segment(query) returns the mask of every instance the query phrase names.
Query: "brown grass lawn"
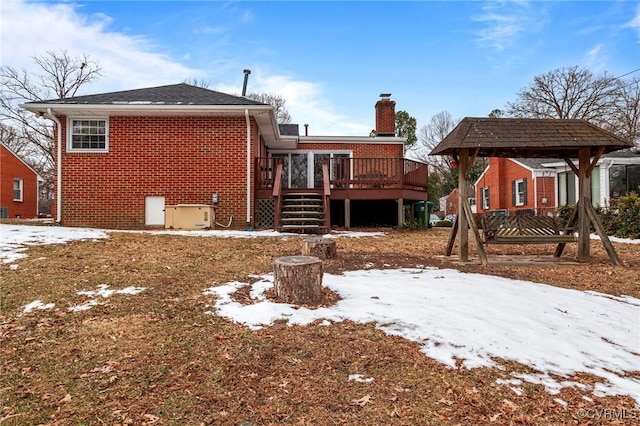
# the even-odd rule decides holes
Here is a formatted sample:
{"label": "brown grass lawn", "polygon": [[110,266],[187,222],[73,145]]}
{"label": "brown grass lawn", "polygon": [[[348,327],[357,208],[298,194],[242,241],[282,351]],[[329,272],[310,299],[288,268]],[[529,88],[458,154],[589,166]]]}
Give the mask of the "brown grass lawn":
{"label": "brown grass lawn", "polygon": [[[528,372],[528,367],[506,362],[507,369],[450,369],[420,353],[418,344],[384,334],[372,324],[341,323],[329,326],[288,326],[285,322],[255,332],[217,316],[204,314],[213,297],[202,295],[206,288],[235,280],[248,281],[248,275],[268,273],[275,257],[299,254],[301,244],[299,238],[222,239],[124,233],[111,233],[109,239],[29,248],[27,258],[19,261],[17,271],[3,264],[0,297],[0,425],[60,424],[64,425],[143,424],[170,425],[330,425],[633,424],[632,418],[602,421],[580,417],[579,410],[625,409],[628,418],[640,414],[630,397],[597,398],[585,391],[566,389],[559,395],[550,395],[539,385],[524,384],[521,396],[495,380],[509,378],[511,372]],[[367,262],[379,267],[430,265],[535,281],[565,287],[640,298],[640,245],[614,244],[625,266],[612,267],[600,242],[592,242],[593,259],[589,264],[481,267],[442,257],[449,230],[437,229],[422,231],[390,231],[385,238],[338,239],[338,258],[324,262],[325,273],[362,269]],[[92,290],[102,283],[118,290],[131,285],[148,288],[137,296],[116,295],[88,311],[68,312],[67,307],[85,302],[78,290]],[[502,253],[551,254],[554,246],[489,246],[490,257]],[[55,303],[57,308],[20,315],[24,306],[36,299]],[[348,382],[347,375],[364,372],[376,376],[373,383]],[[572,379],[592,384],[595,378],[582,374]],[[575,246],[568,246],[564,258],[575,258]],[[558,396],[569,403],[567,409],[553,400]]]}

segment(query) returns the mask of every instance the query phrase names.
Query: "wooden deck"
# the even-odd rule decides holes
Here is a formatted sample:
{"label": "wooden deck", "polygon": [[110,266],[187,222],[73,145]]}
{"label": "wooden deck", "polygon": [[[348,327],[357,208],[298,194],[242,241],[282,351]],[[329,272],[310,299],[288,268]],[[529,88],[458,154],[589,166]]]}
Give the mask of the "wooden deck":
{"label": "wooden deck", "polygon": [[[331,158],[328,163],[330,195],[330,200],[388,200],[427,201],[427,165],[419,162],[402,158]],[[277,163],[280,159],[268,157],[256,159],[255,172],[255,182],[256,198],[268,198],[272,196]],[[324,185],[321,178],[312,188],[308,187],[289,188],[285,183],[280,190],[282,194],[301,191],[323,193]]]}

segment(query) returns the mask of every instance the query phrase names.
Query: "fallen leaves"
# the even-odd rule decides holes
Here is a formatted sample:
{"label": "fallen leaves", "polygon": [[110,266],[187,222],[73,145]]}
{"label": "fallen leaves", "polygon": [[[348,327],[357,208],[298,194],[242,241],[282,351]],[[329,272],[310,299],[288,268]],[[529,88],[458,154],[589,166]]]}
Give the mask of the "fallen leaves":
{"label": "fallen leaves", "polygon": [[[578,389],[564,389],[561,395],[549,395],[541,386],[522,386],[522,395],[515,395],[508,386],[495,384],[497,379],[509,379],[511,371],[530,373],[525,366],[508,364],[509,370],[448,368],[422,354],[418,344],[384,334],[372,324],[336,323],[300,327],[281,324],[256,332],[216,316],[203,315],[203,287],[245,278],[250,274],[269,272],[273,258],[298,253],[300,242],[294,238],[245,241],[113,233],[109,241],[96,245],[89,242],[28,248],[47,255],[47,259],[7,276],[3,285],[3,309],[0,313],[0,393],[3,397],[0,413],[1,426],[38,423],[134,425],[184,424],[228,426],[282,424],[317,425],[329,424],[388,425],[405,424],[574,424],[578,408],[612,407],[634,409],[630,398],[599,398]],[[339,257],[322,264],[327,274],[362,268],[367,261],[372,268],[436,266],[537,281],[567,287],[640,297],[640,247],[616,246],[627,265],[622,268],[608,266],[606,254],[595,243],[592,247],[593,260],[589,265],[535,266],[492,266],[488,269],[474,264],[455,264],[443,255],[448,233],[431,230],[422,232],[390,232],[388,237],[364,240],[338,239]],[[22,302],[37,296],[61,305],[69,293],[105,281],[118,288],[129,285],[154,288],[132,301],[113,299],[111,307],[82,313],[44,312],[17,318]],[[350,374],[365,373],[376,380],[366,383],[348,379]],[[545,251],[533,246],[522,249],[529,255]],[[576,377],[579,382],[595,384],[595,377]],[[555,398],[568,402],[568,408],[560,407]],[[509,250],[493,246],[489,250]],[[108,263],[109,268],[94,267]]]}
{"label": "fallen leaves", "polygon": [[367,394],[359,399],[356,399],[352,400],[352,403],[361,407],[363,407],[367,405],[368,404],[372,403],[372,399],[371,395]]}

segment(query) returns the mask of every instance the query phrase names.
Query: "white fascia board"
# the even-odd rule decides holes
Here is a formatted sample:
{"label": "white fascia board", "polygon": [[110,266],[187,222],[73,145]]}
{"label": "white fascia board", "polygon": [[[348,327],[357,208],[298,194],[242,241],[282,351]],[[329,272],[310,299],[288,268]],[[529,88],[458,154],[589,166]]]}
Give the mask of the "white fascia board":
{"label": "white fascia board", "polygon": [[21,104],[20,107],[26,110],[36,113],[45,113],[50,108],[53,113],[62,115],[92,112],[105,115],[126,113],[130,114],[143,115],[147,114],[152,115],[155,113],[183,115],[196,114],[237,113],[244,116],[244,110],[249,110],[253,114],[266,112],[274,108],[269,105],[185,105],[150,103],[128,103],[127,102],[112,104],[79,104],[29,103]]}
{"label": "white fascia board", "polygon": [[490,163],[489,163],[482,172],[474,183],[474,187],[477,189],[480,182],[484,177],[487,172],[488,172],[490,167]]}
{"label": "white fascia board", "polygon": [[374,144],[398,144],[403,145],[407,139],[399,137],[380,137],[358,136],[299,136],[299,143],[339,143]]}

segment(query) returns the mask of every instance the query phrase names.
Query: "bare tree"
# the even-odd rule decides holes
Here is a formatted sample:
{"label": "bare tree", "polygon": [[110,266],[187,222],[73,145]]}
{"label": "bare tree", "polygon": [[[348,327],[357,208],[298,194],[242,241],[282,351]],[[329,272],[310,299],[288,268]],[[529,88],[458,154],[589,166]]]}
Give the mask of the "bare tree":
{"label": "bare tree", "polygon": [[194,86],[207,89],[210,87],[210,82],[206,80],[202,79],[192,78],[190,78],[182,81],[185,83]]}
{"label": "bare tree", "polygon": [[620,82],[620,96],[615,108],[613,127],[611,130],[616,134],[635,143],[636,147],[640,148],[640,78],[635,77],[627,82],[623,81]]}
{"label": "bare tree", "polygon": [[576,66],[568,68],[560,68],[541,75],[535,76],[531,85],[523,89],[517,94],[518,98],[514,103],[508,103],[508,114],[515,117],[573,119],[584,119],[603,127],[610,127],[613,113],[619,94],[619,80],[605,73],[599,76],[594,76],[588,69],[580,69]]}
{"label": "bare tree", "polygon": [[413,154],[418,160],[425,162],[436,168],[440,168],[443,162],[448,162],[447,159],[439,157],[432,157],[428,155],[433,149],[437,145],[455,128],[460,120],[454,120],[451,114],[447,111],[442,111],[432,116],[428,124],[421,127],[419,131],[417,144]]}
{"label": "bare tree", "polygon": [[291,117],[286,106],[286,100],[281,96],[277,94],[271,93],[249,93],[246,97],[254,100],[260,102],[271,105],[275,108],[275,112],[276,118],[278,123],[283,124],[287,124],[291,122]]}
{"label": "bare tree", "polygon": [[[8,66],[0,66],[0,121],[5,128],[10,128],[15,137],[7,139],[7,145],[26,162],[30,164],[46,181],[41,186],[45,192],[40,196],[51,196],[53,192],[53,168],[55,157],[55,141],[53,133],[53,125],[50,120],[38,118],[18,106],[24,102],[66,98],[78,95],[81,89],[101,76],[101,68],[86,55],[74,57],[69,55],[65,50],[60,52],[49,52],[33,58],[40,71],[36,73],[31,73]],[[2,141],[9,133],[4,132]]]}

